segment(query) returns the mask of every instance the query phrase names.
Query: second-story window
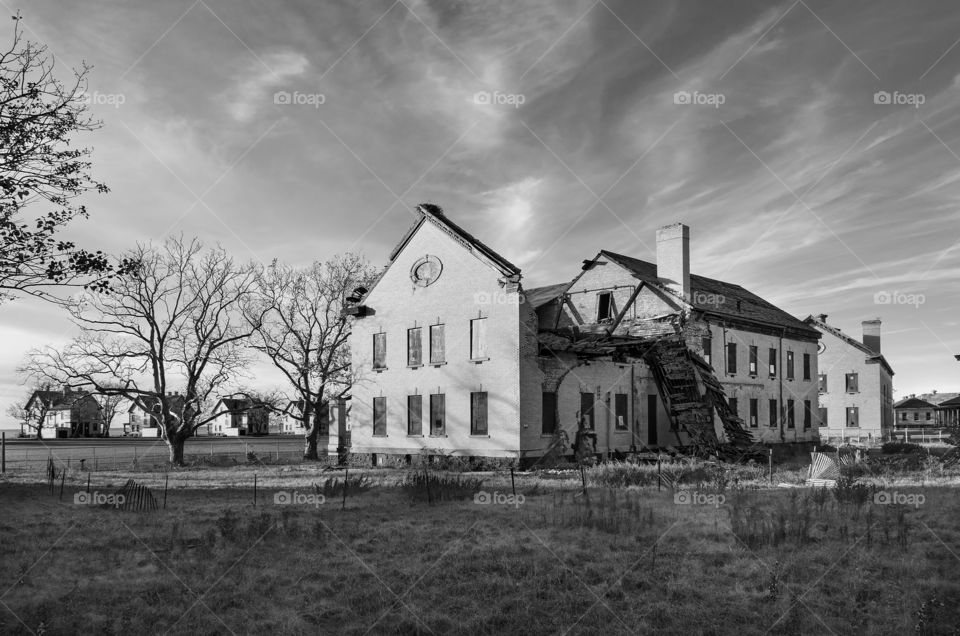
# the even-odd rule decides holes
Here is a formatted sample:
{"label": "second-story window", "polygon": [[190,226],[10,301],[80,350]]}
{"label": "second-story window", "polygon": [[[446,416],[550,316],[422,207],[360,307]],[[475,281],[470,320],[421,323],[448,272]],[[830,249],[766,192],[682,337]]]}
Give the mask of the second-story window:
{"label": "second-story window", "polygon": [[440,324],[430,326],[430,364],[439,364],[445,362],[445,347],[444,324]]}
{"label": "second-story window", "polygon": [[374,334],[373,339],[373,369],[382,369],[386,368],[386,333],[384,332]]}
{"label": "second-story window", "polygon": [[418,366],[422,365],[422,329],[419,327],[408,329],[408,366]]}
{"label": "second-story window", "polygon": [[807,381],[811,380],[812,376],[811,373],[811,354],[807,353],[803,353],[803,379]]}
{"label": "second-story window", "polygon": [[791,380],[795,378],[794,351],[787,351],[786,356],[786,378]]}
{"label": "second-story window", "polygon": [[615,310],[612,292],[600,292],[597,296],[597,322],[598,322],[615,318]]}
{"label": "second-story window", "polygon": [[827,374],[819,374],[819,387],[818,389],[820,393],[827,393]]}
{"label": "second-story window", "polygon": [[737,344],[732,342],[726,344],[726,356],[727,354],[726,365],[728,374],[736,374],[737,370]]}
{"label": "second-story window", "polygon": [[712,366],[712,337],[707,336],[702,338],[703,356],[705,361]]}
{"label": "second-story window", "polygon": [[777,350],[774,348],[769,348],[769,360],[768,358],[769,373],[770,377],[775,377],[777,373]]}
{"label": "second-story window", "polygon": [[846,393],[854,393],[859,392],[858,387],[858,373],[848,373],[845,377]]}
{"label": "second-story window", "polygon": [[471,360],[482,360],[487,358],[486,318],[478,318],[470,321],[471,351]]}

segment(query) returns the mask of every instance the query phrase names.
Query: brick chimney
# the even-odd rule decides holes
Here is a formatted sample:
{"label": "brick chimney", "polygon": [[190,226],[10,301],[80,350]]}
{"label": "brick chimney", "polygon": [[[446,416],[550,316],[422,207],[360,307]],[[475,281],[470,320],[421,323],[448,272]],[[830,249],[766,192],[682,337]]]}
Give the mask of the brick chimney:
{"label": "brick chimney", "polygon": [[822,313],[818,315],[818,318],[820,322],[825,323],[827,322],[828,315]]}
{"label": "brick chimney", "polygon": [[863,336],[862,343],[866,346],[877,353],[881,353],[881,320],[879,318],[875,319],[862,321]]}
{"label": "brick chimney", "polygon": [[656,235],[657,246],[656,247],[657,275],[661,282],[674,292],[689,301],[690,297],[689,238],[690,231],[688,226],[681,223],[676,223],[658,229]]}

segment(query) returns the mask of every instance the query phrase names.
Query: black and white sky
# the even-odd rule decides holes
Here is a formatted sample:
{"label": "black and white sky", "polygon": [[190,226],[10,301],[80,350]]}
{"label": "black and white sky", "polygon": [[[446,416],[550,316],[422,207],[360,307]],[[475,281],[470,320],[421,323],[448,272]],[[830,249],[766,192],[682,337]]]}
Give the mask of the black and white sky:
{"label": "black and white sky", "polygon": [[[884,351],[895,370],[896,398],[933,389],[960,391],[960,267],[960,7],[952,0],[748,1],[527,0],[515,1],[372,0],[331,2],[281,0],[35,1],[4,4],[9,13],[21,11],[27,37],[47,44],[63,71],[84,61],[94,66],[87,94],[104,128],[76,139],[93,150],[94,174],[113,191],[85,198],[91,215],[68,232],[85,246],[115,252],[177,232],[220,243],[241,259],[304,264],[350,249],[380,265],[413,218],[410,211],[420,201],[441,204],[450,217],[522,268],[526,287],[570,280],[601,247],[653,261],[655,228],[678,220],[690,225],[693,273],[739,283],[798,316],[827,312],[832,323],[859,338],[861,319],[883,318]],[[14,369],[31,346],[64,343],[75,333],[61,312],[39,301],[21,300],[0,308],[0,413],[24,391]]]}

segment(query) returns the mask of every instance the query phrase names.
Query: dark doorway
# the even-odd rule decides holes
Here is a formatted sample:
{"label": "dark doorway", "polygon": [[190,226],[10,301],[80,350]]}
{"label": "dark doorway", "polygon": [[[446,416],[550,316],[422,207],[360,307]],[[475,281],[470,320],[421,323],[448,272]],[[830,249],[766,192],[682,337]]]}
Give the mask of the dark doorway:
{"label": "dark doorway", "polygon": [[647,396],[648,426],[648,445],[653,446],[658,446],[658,422],[657,418],[658,402],[658,397],[654,393]]}
{"label": "dark doorway", "polygon": [[594,394],[581,392],[580,397],[580,419],[585,429],[594,430]]}

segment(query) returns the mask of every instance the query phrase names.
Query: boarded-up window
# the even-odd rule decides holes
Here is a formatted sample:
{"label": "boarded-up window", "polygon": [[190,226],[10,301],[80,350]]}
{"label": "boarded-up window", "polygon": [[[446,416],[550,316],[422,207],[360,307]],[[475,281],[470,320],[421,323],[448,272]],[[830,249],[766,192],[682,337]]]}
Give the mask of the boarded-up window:
{"label": "boarded-up window", "polygon": [[847,420],[846,425],[854,428],[859,427],[859,407],[847,407],[846,412],[847,416]]}
{"label": "boarded-up window", "polygon": [[387,436],[386,419],[386,397],[375,397],[373,401],[373,435],[378,436]]}
{"label": "boarded-up window", "polygon": [[749,374],[753,376],[757,375],[758,371],[758,346],[749,346]]}
{"label": "boarded-up window", "polygon": [[803,379],[808,381],[812,379],[811,363],[811,354],[807,353],[803,353]]}
{"label": "boarded-up window", "polygon": [[422,395],[408,395],[407,402],[408,430],[408,435],[422,435]]}
{"label": "boarded-up window", "polygon": [[750,401],[749,426],[752,428],[758,428],[758,417],[759,405],[758,407],[759,400],[756,398],[751,398]]}
{"label": "boarded-up window", "polygon": [[845,375],[846,379],[846,392],[851,393],[858,392],[858,373],[849,373]]}
{"label": "boarded-up window", "polygon": [[827,393],[827,374],[819,374],[818,389],[820,393]]}
{"label": "boarded-up window", "polygon": [[629,426],[628,419],[628,394],[617,393],[614,398],[615,406],[615,430],[628,430]]}
{"label": "boarded-up window", "polygon": [[812,408],[810,400],[804,400],[804,414],[803,427],[805,430],[812,428]]}
{"label": "boarded-up window", "polygon": [[704,359],[708,364],[712,365],[712,338],[708,336],[702,339],[702,345],[704,353]]}
{"label": "boarded-up window", "polygon": [[828,409],[825,407],[819,407],[819,423],[821,427],[828,427]]}
{"label": "boarded-up window", "polygon": [[593,393],[588,393],[582,392],[580,395],[580,420],[584,428],[594,430],[594,397]]}
{"label": "boarded-up window", "polygon": [[787,379],[795,379],[794,351],[787,351],[786,364],[786,375]]}
{"label": "boarded-up window", "polygon": [[739,417],[738,406],[738,398],[732,397],[728,399],[728,401],[730,410],[733,415]]}
{"label": "boarded-up window", "polygon": [[736,343],[731,342],[726,344],[726,365],[728,374],[736,374],[737,370],[737,347]]}
{"label": "boarded-up window", "polygon": [[557,392],[542,392],[542,434],[551,435],[556,433],[558,413],[557,412]]}
{"label": "boarded-up window", "polygon": [[422,329],[418,327],[408,329],[408,366],[420,366],[422,363]]}
{"label": "boarded-up window", "polygon": [[769,374],[771,377],[775,377],[777,373],[777,350],[774,348],[770,348],[769,351],[768,365],[769,367]]}
{"label": "boarded-up window", "polygon": [[487,392],[471,392],[471,435],[485,435],[488,433],[487,404]]}
{"label": "boarded-up window", "polygon": [[430,434],[434,436],[440,436],[445,435],[445,394],[431,394],[430,399]]}
{"label": "boarded-up window", "polygon": [[444,324],[430,326],[430,363],[435,364],[445,362],[445,351]]}
{"label": "boarded-up window", "polygon": [[386,333],[381,332],[373,335],[373,367],[376,369],[386,368]]}
{"label": "boarded-up window", "polygon": [[779,418],[778,403],[776,399],[769,399],[769,427],[777,427],[779,424]]}
{"label": "boarded-up window", "polygon": [[795,428],[795,404],[794,400],[790,399],[787,402],[787,428],[791,429]]}
{"label": "boarded-up window", "polygon": [[486,317],[470,320],[471,346],[471,359],[487,359]]}

